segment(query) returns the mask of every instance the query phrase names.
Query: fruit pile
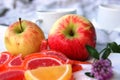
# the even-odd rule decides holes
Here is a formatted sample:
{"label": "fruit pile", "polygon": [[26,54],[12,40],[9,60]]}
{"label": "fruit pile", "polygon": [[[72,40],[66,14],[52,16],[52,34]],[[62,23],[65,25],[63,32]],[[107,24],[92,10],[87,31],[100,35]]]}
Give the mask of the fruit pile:
{"label": "fruit pile", "polygon": [[89,59],[89,54],[84,46],[89,45],[95,48],[96,42],[96,37],[95,30],[93,26],[90,21],[83,17],[75,14],[70,14],[64,16],[57,20],[51,29],[49,33],[47,41],[46,39],[45,39],[43,31],[34,23],[33,22],[19,19],[19,21],[14,23],[15,24],[10,25],[6,31],[5,36],[5,43],[6,49],[9,51],[0,53],[0,80],[59,80],[74,80],[72,73],[76,71],[81,70],[82,68],[81,64],[90,64],[89,62],[85,62],[85,60]]}
{"label": "fruit pile", "polygon": [[[68,76],[71,76],[67,79],[64,80],[69,80],[69,78],[71,78],[72,74],[72,72],[74,72],[82,69],[82,66],[79,64],[89,64],[89,62],[82,62],[68,59],[67,57],[62,54],[62,53],[51,50],[43,50],[43,51],[27,55],[28,56],[24,57],[24,60],[21,56],[21,54],[17,56],[14,56],[12,55],[8,52],[2,52],[0,55],[1,56],[0,61],[0,79],[3,80],[24,80],[25,77],[27,79],[25,80],[35,80],[33,79],[28,79],[28,77],[27,77],[29,74],[29,76],[31,75],[27,72],[29,71],[37,69],[40,67],[47,67],[54,66],[53,68],[57,66],[63,66],[61,65],[68,66],[69,64],[69,68],[71,68],[73,69],[70,69],[70,73],[69,73],[70,75]],[[28,75],[26,76],[25,76],[24,75],[25,72],[25,75]],[[44,78],[41,80],[45,80]],[[58,73],[61,72],[60,70]],[[39,74],[41,77],[40,73]],[[19,77],[21,78],[16,78]],[[38,69],[37,71],[39,71]]]}

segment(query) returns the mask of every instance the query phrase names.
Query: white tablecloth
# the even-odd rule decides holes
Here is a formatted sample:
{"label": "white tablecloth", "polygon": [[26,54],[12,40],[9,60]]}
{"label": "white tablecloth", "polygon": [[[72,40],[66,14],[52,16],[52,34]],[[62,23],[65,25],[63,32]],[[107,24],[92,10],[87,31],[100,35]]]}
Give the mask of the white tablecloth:
{"label": "white tablecloth", "polygon": [[5,26],[0,26],[0,52],[7,50],[6,49],[4,43],[4,36],[5,30],[8,28]]}

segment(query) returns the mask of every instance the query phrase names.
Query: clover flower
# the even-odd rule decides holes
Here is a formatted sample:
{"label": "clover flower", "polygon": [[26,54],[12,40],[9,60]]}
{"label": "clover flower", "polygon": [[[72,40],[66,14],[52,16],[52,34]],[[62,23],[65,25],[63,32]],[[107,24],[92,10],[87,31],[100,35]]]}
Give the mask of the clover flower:
{"label": "clover flower", "polygon": [[108,43],[106,47],[99,52],[93,47],[88,45],[86,45],[86,48],[91,57],[96,61],[92,63],[92,67],[91,72],[87,72],[84,74],[92,78],[96,78],[98,80],[111,80],[109,79],[113,77],[113,75],[112,64],[110,60],[109,61],[108,57],[110,54],[111,53],[120,53],[120,45],[119,45],[115,42],[110,42],[112,43]]}
{"label": "clover flower", "polygon": [[106,59],[101,59],[97,61],[92,64],[92,70],[91,74],[95,76],[94,77],[98,80],[109,80],[113,75],[113,74],[112,68],[110,60]]}

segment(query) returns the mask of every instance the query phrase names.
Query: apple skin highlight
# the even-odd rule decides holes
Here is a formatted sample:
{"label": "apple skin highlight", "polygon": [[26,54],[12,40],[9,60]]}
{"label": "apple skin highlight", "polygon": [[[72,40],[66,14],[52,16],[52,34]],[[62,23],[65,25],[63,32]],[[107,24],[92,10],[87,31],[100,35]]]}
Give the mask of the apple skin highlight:
{"label": "apple skin highlight", "polygon": [[50,49],[51,49],[62,52],[64,54],[71,59],[77,60],[81,60],[83,61],[88,59],[89,58],[89,54],[86,49],[85,46],[87,45],[91,45],[89,46],[95,47],[96,43],[96,35],[94,27],[89,20],[88,20],[84,17],[78,15],[72,14],[68,14],[70,15],[66,15],[57,20],[51,29],[49,34],[48,37],[48,42]]}

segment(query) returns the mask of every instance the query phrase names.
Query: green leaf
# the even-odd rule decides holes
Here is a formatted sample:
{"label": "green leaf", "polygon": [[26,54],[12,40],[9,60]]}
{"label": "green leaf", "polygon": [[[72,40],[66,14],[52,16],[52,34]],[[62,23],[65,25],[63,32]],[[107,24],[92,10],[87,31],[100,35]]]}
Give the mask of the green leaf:
{"label": "green leaf", "polygon": [[111,49],[110,48],[106,48],[104,52],[103,51],[102,59],[107,59],[111,52]]}
{"label": "green leaf", "polygon": [[86,72],[85,75],[87,75],[89,77],[94,78],[94,74],[93,76],[90,72]]}
{"label": "green leaf", "polygon": [[99,54],[96,49],[88,45],[86,45],[86,48],[89,54],[96,59],[99,59]]}
{"label": "green leaf", "polygon": [[119,47],[120,49],[120,45],[118,45]]}
{"label": "green leaf", "polygon": [[120,46],[115,42],[111,42],[113,43],[108,43],[108,45],[114,53],[120,53]]}

